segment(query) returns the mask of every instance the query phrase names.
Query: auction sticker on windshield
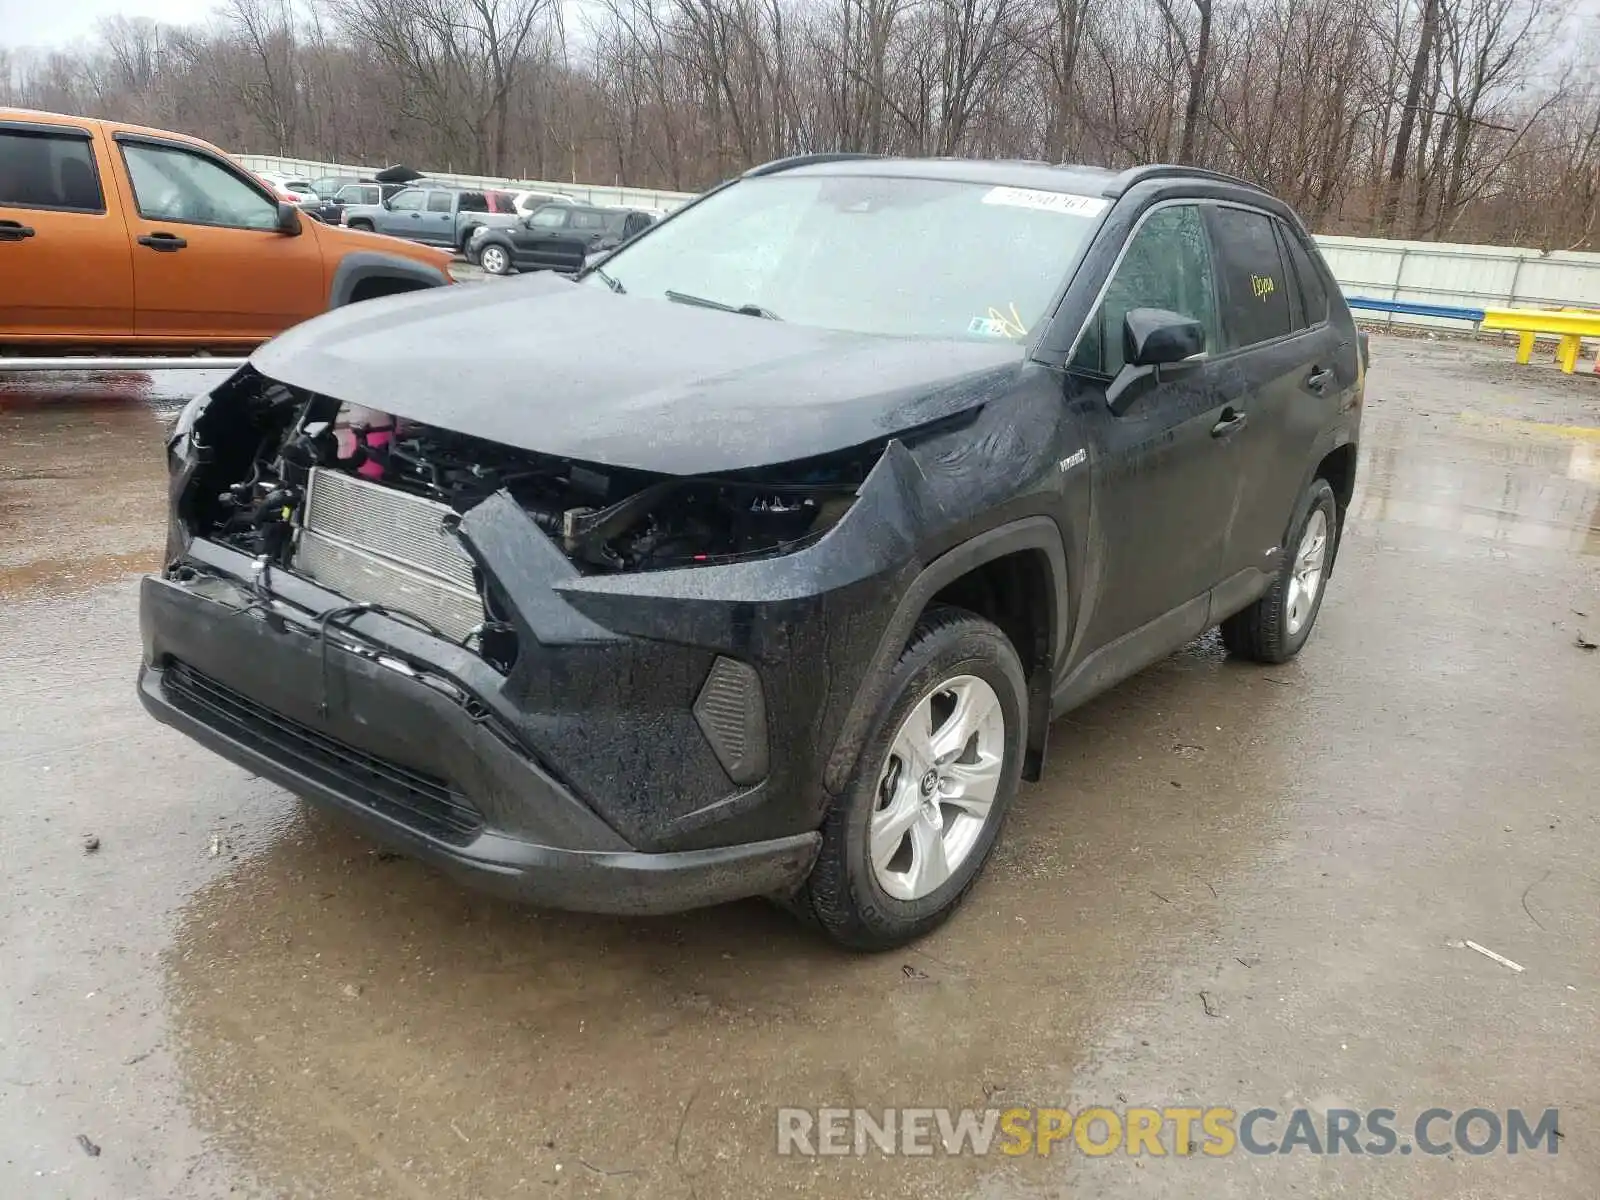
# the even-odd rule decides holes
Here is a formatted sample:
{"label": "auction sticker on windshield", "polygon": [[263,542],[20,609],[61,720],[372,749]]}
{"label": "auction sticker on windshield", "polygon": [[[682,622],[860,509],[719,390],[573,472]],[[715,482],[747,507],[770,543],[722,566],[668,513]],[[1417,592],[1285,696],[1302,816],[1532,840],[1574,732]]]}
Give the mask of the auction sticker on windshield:
{"label": "auction sticker on windshield", "polygon": [[1027,208],[1059,212],[1064,214],[1085,217],[1099,216],[1108,208],[1106,199],[1045,190],[998,186],[989,190],[981,200],[985,204]]}

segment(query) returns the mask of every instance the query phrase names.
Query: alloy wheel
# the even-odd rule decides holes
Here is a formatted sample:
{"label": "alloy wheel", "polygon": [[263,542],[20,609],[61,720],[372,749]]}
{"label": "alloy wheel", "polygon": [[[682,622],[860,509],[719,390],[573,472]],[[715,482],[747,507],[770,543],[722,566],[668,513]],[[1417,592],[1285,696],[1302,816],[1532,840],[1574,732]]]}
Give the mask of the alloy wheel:
{"label": "alloy wheel", "polygon": [[906,902],[930,895],[951,878],[977,846],[997,795],[1004,759],[1006,732],[1004,711],[993,686],[977,676],[959,675],[939,684],[907,715],[891,744],[878,784],[877,801],[869,825],[869,852],[875,879],[887,894]]}
{"label": "alloy wheel", "polygon": [[1287,629],[1291,636],[1297,635],[1308,619],[1313,610],[1323,580],[1327,551],[1329,525],[1324,511],[1318,507],[1311,513],[1295,557],[1288,588],[1287,605]]}

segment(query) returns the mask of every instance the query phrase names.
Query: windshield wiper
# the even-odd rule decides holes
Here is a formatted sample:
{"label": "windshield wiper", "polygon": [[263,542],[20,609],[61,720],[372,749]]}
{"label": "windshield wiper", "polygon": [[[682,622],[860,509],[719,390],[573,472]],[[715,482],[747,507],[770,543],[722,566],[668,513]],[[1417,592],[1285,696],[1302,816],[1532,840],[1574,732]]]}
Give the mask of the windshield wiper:
{"label": "windshield wiper", "polygon": [[673,290],[668,290],[663,293],[667,299],[674,302],[726,312],[763,318],[771,320],[783,319],[770,310],[752,303],[734,305]]}
{"label": "windshield wiper", "polygon": [[592,273],[598,276],[615,294],[625,294],[625,288],[620,282],[611,276],[598,266],[591,268]]}

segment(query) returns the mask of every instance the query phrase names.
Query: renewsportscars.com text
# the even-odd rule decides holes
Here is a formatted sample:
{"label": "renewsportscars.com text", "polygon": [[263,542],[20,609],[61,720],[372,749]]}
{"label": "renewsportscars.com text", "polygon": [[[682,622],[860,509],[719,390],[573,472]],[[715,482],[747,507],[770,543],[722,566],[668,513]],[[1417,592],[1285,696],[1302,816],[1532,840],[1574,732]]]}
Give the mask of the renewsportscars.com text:
{"label": "renewsportscars.com text", "polygon": [[964,1109],[930,1108],[779,1108],[776,1125],[778,1154],[807,1156],[888,1155],[1048,1155],[1060,1151],[1087,1155],[1224,1156],[1241,1152],[1253,1155],[1408,1155],[1557,1153],[1561,1136],[1558,1109],[1545,1109],[1533,1116],[1518,1107],[1506,1110],[1430,1108],[1403,1120],[1394,1109],[1277,1110],[1261,1106],[1243,1111],[1224,1107],[1132,1107],[1117,1109],[1096,1106],[1074,1112],[1059,1108]]}

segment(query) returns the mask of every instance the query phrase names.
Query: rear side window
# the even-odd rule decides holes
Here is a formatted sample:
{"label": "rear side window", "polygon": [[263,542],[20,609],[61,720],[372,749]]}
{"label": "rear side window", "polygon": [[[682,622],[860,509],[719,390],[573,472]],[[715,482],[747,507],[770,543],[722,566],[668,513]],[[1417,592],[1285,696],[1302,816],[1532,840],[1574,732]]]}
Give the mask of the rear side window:
{"label": "rear side window", "polygon": [[1290,289],[1293,285],[1280,256],[1272,218],[1257,212],[1227,207],[1212,207],[1209,212],[1218,256],[1218,272],[1224,304],[1224,332],[1228,349],[1238,349],[1283,336],[1291,331]]}
{"label": "rear side window", "polygon": [[1297,284],[1305,324],[1311,327],[1323,322],[1328,318],[1328,295],[1322,275],[1300,237],[1292,230],[1280,223],[1278,230],[1282,242],[1286,249]]}
{"label": "rear side window", "polygon": [[1163,207],[1152,212],[1132,235],[1099,308],[1085,328],[1072,362],[1078,368],[1115,376],[1125,364],[1123,325],[1127,312],[1137,308],[1161,308],[1198,321],[1205,330],[1207,352],[1215,350],[1219,338],[1212,254],[1200,212],[1192,204]]}
{"label": "rear side window", "polygon": [[603,213],[589,210],[574,210],[571,215],[570,226],[576,229],[585,230],[605,230],[607,223],[607,215]]}
{"label": "rear side window", "polygon": [[[431,212],[451,212],[451,193],[436,191],[428,193],[427,210]],[[467,209],[467,205],[463,203],[462,207]]]}
{"label": "rear side window", "polygon": [[0,129],[0,206],[100,213],[105,211],[102,193],[88,138]]}

